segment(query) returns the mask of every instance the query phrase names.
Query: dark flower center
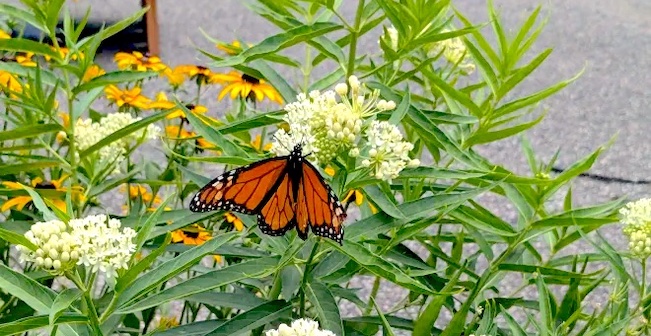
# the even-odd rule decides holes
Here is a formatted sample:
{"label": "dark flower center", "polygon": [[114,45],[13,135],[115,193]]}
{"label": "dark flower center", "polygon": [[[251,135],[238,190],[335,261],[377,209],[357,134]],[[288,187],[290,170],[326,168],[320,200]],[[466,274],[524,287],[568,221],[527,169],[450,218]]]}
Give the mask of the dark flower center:
{"label": "dark flower center", "polygon": [[249,83],[254,84],[259,84],[260,82],[260,80],[256,78],[246,74],[243,74],[242,77],[243,80]]}
{"label": "dark flower center", "polygon": [[52,182],[46,181],[44,182],[36,183],[35,188],[40,189],[56,189],[56,187]]}
{"label": "dark flower center", "polygon": [[184,232],[187,237],[195,239],[198,238],[199,234],[199,232],[190,231],[186,231]]}

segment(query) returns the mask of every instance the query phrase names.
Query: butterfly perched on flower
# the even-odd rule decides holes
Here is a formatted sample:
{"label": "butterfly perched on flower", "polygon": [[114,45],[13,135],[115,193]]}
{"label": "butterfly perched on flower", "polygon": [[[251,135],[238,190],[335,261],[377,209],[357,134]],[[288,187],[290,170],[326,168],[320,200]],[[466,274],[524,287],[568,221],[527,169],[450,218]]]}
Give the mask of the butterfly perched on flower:
{"label": "butterfly perched on flower", "polygon": [[259,228],[263,233],[275,236],[283,235],[289,230],[296,227],[299,237],[306,240],[310,227],[314,234],[332,239],[341,244],[343,239],[343,222],[346,217],[346,213],[337,197],[314,166],[308,162],[302,152],[302,145],[298,143],[288,155],[263,160],[223,173],[205,186],[191,199],[190,210],[194,212],[204,212],[216,210],[225,210],[257,215]]}

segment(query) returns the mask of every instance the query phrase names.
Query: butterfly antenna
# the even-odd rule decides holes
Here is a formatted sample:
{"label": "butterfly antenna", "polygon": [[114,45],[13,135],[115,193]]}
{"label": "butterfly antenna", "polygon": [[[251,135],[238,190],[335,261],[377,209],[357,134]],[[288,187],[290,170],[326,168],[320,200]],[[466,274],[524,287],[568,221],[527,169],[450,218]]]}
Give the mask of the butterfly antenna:
{"label": "butterfly antenna", "polygon": [[277,137],[275,132],[272,137],[276,140],[276,144],[277,143],[284,148],[289,152],[291,152],[291,149],[287,148]]}

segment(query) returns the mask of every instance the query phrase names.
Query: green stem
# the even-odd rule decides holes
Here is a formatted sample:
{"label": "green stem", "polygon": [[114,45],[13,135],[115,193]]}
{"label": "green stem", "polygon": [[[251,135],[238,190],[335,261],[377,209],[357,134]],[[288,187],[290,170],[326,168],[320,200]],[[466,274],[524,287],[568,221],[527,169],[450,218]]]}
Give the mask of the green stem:
{"label": "green stem", "polygon": [[351,39],[349,49],[348,63],[346,71],[346,78],[349,78],[354,73],[355,67],[356,54],[357,44],[359,36],[360,31],[360,27],[363,11],[365,0],[360,0],[357,7],[355,20],[354,25],[350,31],[351,35]]}
{"label": "green stem", "polygon": [[98,317],[96,308],[93,301],[90,293],[93,286],[86,286],[81,279],[78,273],[75,270],[75,273],[68,272],[67,276],[83,293],[84,301],[86,305],[87,314],[89,318],[90,325],[94,332],[94,335],[103,335],[101,329],[101,325],[99,317]]}
{"label": "green stem", "polygon": [[[376,299],[375,298],[379,290],[380,283],[382,279],[378,276],[377,278],[376,276],[370,295],[369,303]],[[364,312],[364,315],[368,315],[372,312],[373,308],[373,306],[369,304],[366,308]]]}
{"label": "green stem", "polygon": [[308,277],[311,270],[311,265],[314,257],[319,248],[320,244],[320,240],[317,240],[314,245],[312,250],[306,262],[302,281],[301,285],[300,306],[300,316],[305,319],[305,287],[307,283]]}
{"label": "green stem", "polygon": [[644,298],[645,297],[646,289],[646,277],[647,269],[646,264],[646,259],[642,260],[641,261],[641,266],[642,272],[641,277],[642,275],[641,284],[641,289],[640,298]]}

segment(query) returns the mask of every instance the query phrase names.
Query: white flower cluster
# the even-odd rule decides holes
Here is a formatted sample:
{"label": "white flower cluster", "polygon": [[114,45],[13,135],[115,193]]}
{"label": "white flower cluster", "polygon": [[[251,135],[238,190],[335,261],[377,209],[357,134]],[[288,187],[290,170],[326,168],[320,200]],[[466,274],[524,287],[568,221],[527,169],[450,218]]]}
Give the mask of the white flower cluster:
{"label": "white flower cluster", "polygon": [[[140,117],[135,118],[128,113],[117,112],[107,115],[101,118],[99,122],[94,122],[89,119],[84,120],[78,119],[75,125],[75,141],[78,149],[82,151],[92,146],[111,134],[132,124],[140,120]],[[116,164],[116,166],[123,160],[127,150],[144,140],[156,139],[160,133],[160,127],[150,124],[147,128],[134,132],[123,138],[113,142],[103,147],[98,151],[100,160],[104,164]],[[119,172],[119,168],[117,168],[115,173]]]}
{"label": "white flower cluster", "polygon": [[269,330],[265,332],[265,336],[336,336],[332,331],[319,329],[319,323],[315,321],[307,319],[299,319],[292,322],[290,327],[289,325],[283,323],[277,329]]}
{"label": "white flower cluster", "polygon": [[30,229],[25,233],[25,237],[38,248],[34,251],[22,245],[17,246],[20,253],[20,257],[21,262],[32,262],[37,266],[42,268],[54,274],[62,274],[66,271],[71,269],[77,262],[79,258],[78,245],[75,239],[70,233],[70,229],[67,224],[59,220],[53,220],[45,222],[38,222],[32,225]]}
{"label": "white flower cluster", "polygon": [[651,198],[644,198],[637,201],[628,203],[624,208],[620,209],[621,218],[621,222],[625,224],[623,231],[629,238],[629,251],[635,256],[641,259],[647,259],[651,254]]}
{"label": "white flower cluster", "polygon": [[386,180],[396,178],[400,172],[406,167],[415,167],[421,164],[418,159],[410,159],[408,155],[413,148],[413,144],[404,141],[401,133],[396,126],[385,121],[373,121],[370,126],[366,131],[367,140],[370,147],[368,152],[369,158],[362,161],[362,165],[366,167],[370,167],[376,178]]}
{"label": "white flower cluster", "polygon": [[67,224],[58,220],[35,223],[24,236],[37,246],[37,251],[32,251],[24,246],[18,246],[22,261],[34,262],[38,266],[57,274],[61,274],[70,269],[76,264],[82,264],[90,268],[92,272],[101,272],[105,274],[110,284],[116,279],[118,269],[125,269],[136,247],[133,241],[137,234],[132,228],[121,228],[121,222],[117,219],[111,219],[104,215],[94,215],[79,219],[71,219]]}
{"label": "white flower cluster", "polygon": [[[373,168],[375,177],[383,179],[394,178],[406,166],[418,165],[420,161],[409,159],[408,153],[414,146],[403,140],[399,130],[393,125],[371,121],[378,112],[396,109],[396,102],[380,99],[377,90],[365,96],[363,87],[357,77],[351,76],[346,83],[337,84],[334,91],[313,91],[309,95],[299,94],[296,102],[289,104],[285,107],[287,113],[284,119],[289,125],[289,131],[282,129],[275,133],[275,140],[272,144],[272,151],[277,155],[288,155],[297,143],[302,144],[304,153],[311,153],[310,160],[316,163],[327,163],[345,149],[350,157],[358,157],[361,151],[357,144],[362,140],[366,140],[369,157],[362,162],[364,166]],[[369,127],[370,122],[370,128],[364,133],[364,129]],[[339,95],[340,101],[336,100]]]}
{"label": "white flower cluster", "polygon": [[[475,69],[475,65],[472,61],[464,43],[459,36],[434,43],[428,54],[431,58],[443,51],[443,55],[447,61],[453,64],[456,64],[458,68],[467,74],[472,73]],[[442,33],[449,32],[447,29],[442,31]]]}

